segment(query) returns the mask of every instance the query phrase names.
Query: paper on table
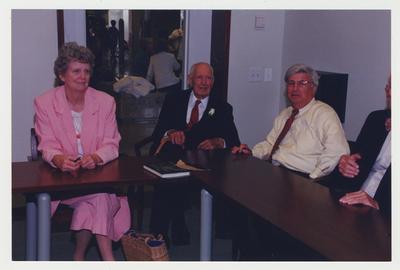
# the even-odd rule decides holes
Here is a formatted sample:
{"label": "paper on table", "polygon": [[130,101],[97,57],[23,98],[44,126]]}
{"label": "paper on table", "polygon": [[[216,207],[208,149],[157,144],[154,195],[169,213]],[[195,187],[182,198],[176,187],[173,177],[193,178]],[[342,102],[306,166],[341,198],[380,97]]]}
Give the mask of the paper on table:
{"label": "paper on table", "polygon": [[176,164],[175,165],[180,168],[183,169],[195,171],[205,171],[205,169],[201,169],[187,164],[183,161],[182,160],[178,160]]}

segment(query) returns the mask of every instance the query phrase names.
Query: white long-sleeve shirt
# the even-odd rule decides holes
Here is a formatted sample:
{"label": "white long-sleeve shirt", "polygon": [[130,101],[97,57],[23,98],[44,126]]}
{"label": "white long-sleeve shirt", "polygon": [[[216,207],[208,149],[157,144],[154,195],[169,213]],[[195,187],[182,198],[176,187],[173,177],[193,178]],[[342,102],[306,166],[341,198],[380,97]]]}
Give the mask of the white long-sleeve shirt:
{"label": "white long-sleeve shirt", "polygon": [[361,190],[365,191],[369,195],[373,198],[375,195],[381,181],[384,175],[389,167],[391,163],[391,131],[389,131],[384,143],[376,160],[372,168],[371,169],[367,178],[362,185]]}
{"label": "white long-sleeve shirt", "polygon": [[[342,154],[349,154],[350,150],[340,121],[335,111],[328,105],[320,101],[313,100],[300,110],[288,132],[280,144],[278,149],[273,155],[272,159],[278,162],[282,165],[290,169],[309,174],[309,178],[316,178],[324,176],[330,173],[336,166]],[[288,107],[281,112],[275,119],[273,128],[267,136],[265,140],[255,145],[252,151],[254,156],[263,159],[268,159],[273,146],[291,113],[293,107]]]}

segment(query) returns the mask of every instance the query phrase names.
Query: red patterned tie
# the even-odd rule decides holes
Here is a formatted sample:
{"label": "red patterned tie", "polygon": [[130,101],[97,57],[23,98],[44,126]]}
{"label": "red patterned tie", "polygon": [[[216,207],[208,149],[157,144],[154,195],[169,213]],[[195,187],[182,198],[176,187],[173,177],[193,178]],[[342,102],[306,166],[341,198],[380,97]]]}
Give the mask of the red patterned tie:
{"label": "red patterned tie", "polygon": [[200,100],[196,100],[196,102],[191,112],[190,121],[189,119],[188,127],[189,131],[193,126],[195,124],[199,121],[199,109],[198,107],[201,102]]}
{"label": "red patterned tie", "polygon": [[290,128],[294,120],[296,115],[298,114],[299,110],[295,108],[293,108],[291,116],[288,118],[282,130],[274,144],[269,157],[268,161],[272,162],[272,157],[274,153],[275,153],[279,146],[279,145],[283,139],[286,135]]}

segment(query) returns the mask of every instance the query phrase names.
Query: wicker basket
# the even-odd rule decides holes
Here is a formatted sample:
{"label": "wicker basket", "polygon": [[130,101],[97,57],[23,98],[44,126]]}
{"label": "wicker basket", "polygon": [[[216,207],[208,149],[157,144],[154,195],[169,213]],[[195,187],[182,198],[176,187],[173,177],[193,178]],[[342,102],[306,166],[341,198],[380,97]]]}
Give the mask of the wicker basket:
{"label": "wicker basket", "polygon": [[162,235],[158,235],[157,239],[153,234],[136,233],[135,231],[130,231],[122,237],[121,241],[126,260],[131,261],[168,261],[169,259],[168,253],[165,242],[163,239]]}

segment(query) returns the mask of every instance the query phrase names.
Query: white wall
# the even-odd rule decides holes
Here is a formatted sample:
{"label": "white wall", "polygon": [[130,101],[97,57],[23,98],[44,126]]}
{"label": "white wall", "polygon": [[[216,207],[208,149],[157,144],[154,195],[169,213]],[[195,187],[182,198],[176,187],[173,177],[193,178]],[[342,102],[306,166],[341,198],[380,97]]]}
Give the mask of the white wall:
{"label": "white wall", "polygon": [[[252,146],[263,139],[272,127],[273,121],[279,110],[279,99],[282,94],[281,87],[281,61],[283,42],[284,18],[285,11],[270,11],[264,10],[250,11],[236,10],[231,12],[231,27],[230,44],[229,67],[228,90],[228,102],[234,107],[234,117],[241,141]],[[272,81],[263,82],[249,82],[248,77],[249,67],[272,68]],[[265,26],[264,30],[255,30],[255,16],[264,17]]]}
{"label": "white wall", "polygon": [[210,63],[211,51],[211,35],[212,13],[210,10],[190,10],[188,13],[189,15],[187,19],[188,20],[187,24],[188,28],[187,32],[188,34],[188,45],[189,51],[187,55],[188,68],[190,69],[191,65],[198,62],[205,62]]}
{"label": "white wall", "polygon": [[208,10],[184,10],[184,22],[183,26],[184,34],[184,56],[182,76],[183,86],[183,90],[188,88],[187,76],[190,70],[190,68],[194,63],[201,62],[205,62],[210,63],[211,51],[211,35],[212,15],[212,11]]}
{"label": "white wall", "polygon": [[[390,11],[370,11],[366,10],[354,11],[337,11],[287,11],[284,36],[283,67],[284,71],[290,65],[298,62],[307,64],[318,70],[337,72],[349,74],[346,114],[344,127],[347,138],[352,140],[356,138],[369,112],[379,109],[383,109],[385,105],[384,88],[390,69],[390,39]],[[284,104],[283,99],[280,106]]]}
{"label": "white wall", "polygon": [[64,10],[63,14],[64,20],[64,39],[65,43],[74,41],[78,43],[79,45],[86,46],[86,14],[85,10]]}
{"label": "white wall", "polygon": [[53,71],[53,63],[57,55],[57,19],[55,10],[12,10],[12,161],[25,161],[30,152],[30,128],[33,127],[33,101],[34,97],[42,93],[43,91],[52,87],[54,78]]}

